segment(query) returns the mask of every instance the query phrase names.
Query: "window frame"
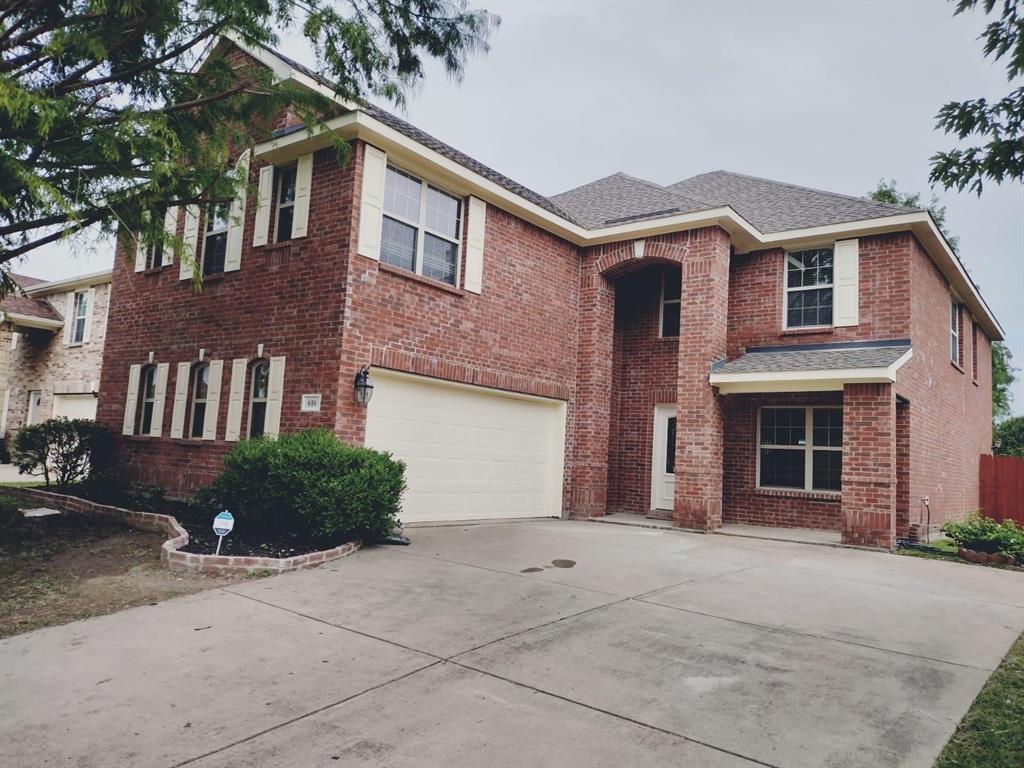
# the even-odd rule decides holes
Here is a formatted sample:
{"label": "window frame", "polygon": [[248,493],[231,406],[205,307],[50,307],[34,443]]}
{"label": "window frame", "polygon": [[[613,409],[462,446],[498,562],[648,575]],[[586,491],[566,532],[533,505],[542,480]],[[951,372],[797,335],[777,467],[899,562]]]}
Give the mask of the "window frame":
{"label": "window frame", "polygon": [[[249,399],[249,409],[247,421],[247,439],[254,439],[253,430],[254,405],[259,402],[264,405],[262,418],[263,422],[260,434],[254,437],[259,437],[265,435],[266,417],[266,409],[269,398],[270,374],[270,361],[266,358],[258,358],[249,365],[249,383],[248,387]],[[261,398],[257,398],[255,393],[257,368],[262,366],[266,368],[266,395]]]}
{"label": "window frame", "polygon": [[[274,171],[275,180],[274,185],[274,243],[288,242],[294,239],[294,213],[296,201],[297,185],[297,164],[294,163],[282,166],[275,166]],[[292,220],[289,237],[285,239],[280,238],[280,222],[281,212],[286,209],[292,211]],[[292,172],[293,186],[292,201],[285,203],[281,202],[282,198],[283,182],[287,171]]]}
{"label": "window frame", "polygon": [[[82,291],[74,291],[73,306],[73,311],[71,320],[73,324],[69,344],[72,345],[80,345],[85,343],[86,330],[86,326],[88,322],[89,309],[88,304],[89,303],[88,290]],[[81,321],[81,336],[78,335],[79,327]],[[79,311],[80,306],[82,311]]]}
{"label": "window frame", "polygon": [[[230,208],[227,203],[219,203],[209,206],[206,211],[203,226],[202,260],[199,268],[204,278],[212,275],[223,274],[225,270],[228,232],[230,228]],[[219,270],[207,272],[207,259],[209,250],[208,245],[211,238],[224,235],[224,256]],[[226,206],[226,214],[223,220],[223,227],[215,230],[210,229],[211,223],[216,220],[213,213],[218,206]]]}
{"label": "window frame", "polygon": [[962,368],[962,315],[961,304],[957,301],[955,297],[950,297],[950,321],[949,325],[950,337],[950,358],[952,363],[961,368]]}
{"label": "window frame", "polygon": [[[659,303],[658,338],[671,338],[678,339],[681,334],[681,301],[682,297],[681,286],[681,268],[672,267],[668,267],[662,271],[660,284]],[[674,336],[664,334],[664,312],[666,304],[675,304],[679,306],[680,310],[680,317],[679,328],[677,332]],[[666,278],[669,273],[678,270],[680,273],[680,294],[678,298],[674,299],[666,299],[665,295],[667,282]]]}
{"label": "window frame", "polygon": [[[783,250],[783,281],[782,324],[783,330],[802,330],[827,329],[835,327],[835,243],[803,247],[797,250]],[[833,308],[832,322],[828,324],[804,325],[789,325],[789,309],[790,293],[799,291],[822,290],[827,288],[832,292]],[[789,260],[791,255],[823,250],[829,250],[832,255],[832,281],[828,283],[818,283],[814,285],[790,287],[788,279],[790,264]]]}
{"label": "window frame", "polygon": [[[206,361],[192,366],[190,375],[189,398],[189,418],[187,439],[202,439],[205,426],[205,418],[209,402],[209,377],[210,365]],[[207,373],[205,396],[201,399],[195,396],[199,381],[199,375],[204,369]],[[203,417],[198,436],[195,434],[196,428],[196,406],[199,402],[203,404]]]}
{"label": "window frame", "polygon": [[[422,177],[405,170],[389,162],[386,167],[383,197],[386,201],[388,170],[392,170],[420,183],[419,223],[387,210],[386,203],[382,203],[381,240],[382,249],[384,242],[384,219],[390,219],[410,227],[415,231],[415,245],[412,270],[385,262],[382,255],[381,263],[393,268],[411,272],[422,278],[458,288],[461,280],[462,242],[465,225],[466,209],[465,198],[450,192],[437,185],[431,183]],[[456,246],[455,255],[455,267],[452,284],[423,274],[424,246],[427,234]],[[457,237],[453,238],[427,226],[427,204],[430,189],[455,200],[458,204],[457,219]]]}
{"label": "window frame", "polygon": [[[813,419],[815,411],[839,411],[841,415],[844,408],[840,405],[810,406],[798,404],[791,405],[768,405],[758,406],[756,413],[756,426],[755,449],[756,453],[755,472],[755,488],[759,490],[842,495],[841,479],[839,489],[813,488],[813,459],[815,451],[830,451],[842,453],[845,446],[818,446],[814,444]],[[761,449],[804,451],[804,487],[762,485],[761,480]],[[763,410],[803,410],[805,417],[805,442],[804,446],[772,445],[763,445],[761,440],[762,414]],[[845,445],[845,424],[843,424],[843,442]]]}
{"label": "window frame", "polygon": [[[140,376],[138,420],[136,435],[146,436],[150,434],[155,409],[157,368],[154,364],[144,367]],[[147,397],[147,381],[152,378],[153,390],[153,398]],[[149,405],[148,424],[146,424],[147,418],[146,409]]]}
{"label": "window frame", "polygon": [[972,326],[972,380],[976,385],[978,382],[978,325],[977,321],[972,320],[971,326]]}

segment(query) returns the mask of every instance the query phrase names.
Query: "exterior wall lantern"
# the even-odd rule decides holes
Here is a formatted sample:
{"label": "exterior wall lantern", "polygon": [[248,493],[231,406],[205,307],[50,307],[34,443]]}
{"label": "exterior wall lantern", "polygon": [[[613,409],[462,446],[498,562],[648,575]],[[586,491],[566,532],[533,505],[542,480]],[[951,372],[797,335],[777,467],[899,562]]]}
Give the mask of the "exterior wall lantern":
{"label": "exterior wall lantern", "polygon": [[361,405],[367,405],[372,398],[374,385],[369,374],[370,370],[370,365],[364,365],[355,376],[354,383],[354,393],[356,402]]}

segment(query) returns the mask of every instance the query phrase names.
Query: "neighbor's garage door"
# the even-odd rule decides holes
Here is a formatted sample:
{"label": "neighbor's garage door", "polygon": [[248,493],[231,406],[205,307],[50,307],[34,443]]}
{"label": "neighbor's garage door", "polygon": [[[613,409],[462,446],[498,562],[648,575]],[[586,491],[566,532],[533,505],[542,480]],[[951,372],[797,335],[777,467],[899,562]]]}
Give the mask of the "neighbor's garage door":
{"label": "neighbor's garage door", "polygon": [[564,444],[565,405],[560,401],[515,396],[488,389],[448,383],[422,377],[377,370],[373,372],[375,388],[367,413],[366,446],[389,451],[407,463],[407,490],[403,498],[402,522],[412,522],[546,516],[560,515]]}
{"label": "neighbor's garage door", "polygon": [[53,402],[53,418],[62,416],[71,419],[95,419],[97,399],[91,394],[55,394]]}

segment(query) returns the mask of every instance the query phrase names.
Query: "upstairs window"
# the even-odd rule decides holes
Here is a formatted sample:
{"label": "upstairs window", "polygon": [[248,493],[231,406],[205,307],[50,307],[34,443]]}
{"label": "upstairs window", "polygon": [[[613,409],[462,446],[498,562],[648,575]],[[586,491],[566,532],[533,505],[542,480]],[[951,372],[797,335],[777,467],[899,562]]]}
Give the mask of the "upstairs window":
{"label": "upstairs window", "polygon": [[292,239],[293,224],[295,208],[296,176],[297,171],[296,166],[279,169],[276,191],[277,217],[275,231],[275,242],[284,242]]}
{"label": "upstairs window", "polygon": [[156,370],[155,366],[149,366],[143,372],[140,390],[141,406],[139,417],[139,428],[137,434],[142,435],[148,435],[151,429],[156,397]]}
{"label": "upstairs window", "polygon": [[660,337],[679,337],[680,327],[681,285],[681,269],[666,269],[662,274],[660,325]]}
{"label": "upstairs window", "polygon": [[88,309],[88,291],[75,292],[72,322],[71,344],[79,344],[84,342],[85,337]]}
{"label": "upstairs window", "polygon": [[229,216],[229,206],[226,202],[209,207],[203,246],[203,275],[207,276],[224,272]]}
{"label": "upstairs window", "polygon": [[389,166],[386,172],[384,199],[384,210],[380,257],[382,262],[452,285],[456,285],[461,233],[461,213],[462,201],[404,172]]}
{"label": "upstairs window", "polygon": [[269,388],[269,362],[265,360],[260,360],[253,365],[250,398],[250,407],[248,436],[250,439],[262,436],[265,431],[266,412]]}
{"label": "upstairs window", "polygon": [[201,364],[193,368],[192,397],[192,410],[189,435],[193,438],[202,438],[203,434],[208,397],[209,375],[209,364]]}
{"label": "upstairs window", "polygon": [[808,490],[841,491],[843,429],[841,408],[796,407],[763,407],[759,412],[758,487]]}
{"label": "upstairs window", "polygon": [[786,300],[785,315],[787,328],[831,326],[833,322],[833,248],[820,248],[786,253]]}
{"label": "upstairs window", "polygon": [[950,349],[951,361],[957,365],[962,367],[961,338],[961,309],[959,304],[955,300],[951,300],[950,307]]}
{"label": "upstairs window", "polygon": [[977,383],[978,377],[978,326],[977,322],[972,321],[972,380]]}

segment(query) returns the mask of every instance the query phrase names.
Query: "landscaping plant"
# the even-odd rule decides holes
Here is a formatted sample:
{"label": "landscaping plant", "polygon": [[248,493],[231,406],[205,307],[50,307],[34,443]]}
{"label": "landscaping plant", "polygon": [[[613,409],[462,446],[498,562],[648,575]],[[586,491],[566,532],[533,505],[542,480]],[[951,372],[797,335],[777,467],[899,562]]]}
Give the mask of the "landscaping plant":
{"label": "landscaping plant", "polygon": [[964,549],[991,554],[1000,554],[1014,558],[1019,562],[1024,562],[1024,529],[1012,520],[996,521],[978,512],[974,512],[961,522],[947,521],[942,527],[941,531]]}
{"label": "landscaping plant", "polygon": [[43,477],[45,485],[50,486],[52,482],[62,488],[83,480],[90,472],[104,469],[110,465],[113,449],[113,437],[109,430],[88,419],[69,419],[61,417],[25,427],[18,432],[14,444],[14,462],[20,473]]}
{"label": "landscaping plant", "polygon": [[405,488],[405,464],[386,453],[344,443],[327,429],[313,429],[290,434],[277,439],[261,438],[239,442],[224,459],[224,470],[212,485],[197,494],[196,503],[209,510],[228,509],[236,518],[236,530],[246,529],[270,537],[301,537],[310,541],[379,540],[389,535],[398,522],[401,496]]}

